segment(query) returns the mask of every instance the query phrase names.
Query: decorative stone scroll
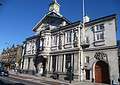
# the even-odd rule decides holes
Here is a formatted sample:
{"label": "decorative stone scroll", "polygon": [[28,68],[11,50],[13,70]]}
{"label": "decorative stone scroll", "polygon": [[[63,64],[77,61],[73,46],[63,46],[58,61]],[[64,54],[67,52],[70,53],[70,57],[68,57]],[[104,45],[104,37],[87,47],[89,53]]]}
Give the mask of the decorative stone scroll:
{"label": "decorative stone scroll", "polygon": [[96,58],[98,60],[107,60],[107,54],[106,54],[102,52],[96,52],[95,56],[93,57]]}

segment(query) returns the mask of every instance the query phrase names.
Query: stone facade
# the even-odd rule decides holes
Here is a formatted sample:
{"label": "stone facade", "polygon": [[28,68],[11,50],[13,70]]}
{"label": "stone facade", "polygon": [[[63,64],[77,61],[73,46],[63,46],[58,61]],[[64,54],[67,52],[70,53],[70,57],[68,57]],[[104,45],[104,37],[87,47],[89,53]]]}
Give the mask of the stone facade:
{"label": "stone facade", "polygon": [[120,40],[117,41],[118,49],[118,62],[119,64],[118,63],[119,67],[119,77],[120,75]]}
{"label": "stone facade", "polygon": [[21,68],[26,74],[26,72],[29,73],[33,73],[35,70],[33,59],[35,58],[36,50],[36,36],[31,37],[27,38],[25,42],[23,44],[24,49],[23,50],[23,55],[22,53],[23,57],[21,64]]}
{"label": "stone facade", "polygon": [[[59,4],[55,0],[50,4],[50,8],[49,12],[42,20],[37,23],[33,30],[36,34],[33,36],[29,38],[27,38],[24,44],[24,48],[22,69],[30,71],[30,70],[35,71],[38,75],[42,75],[50,77],[53,77],[56,72],[57,76],[58,74],[60,79],[64,79],[68,80],[69,75],[69,71],[70,69],[74,81],[85,81],[101,83],[107,83],[109,84],[113,82],[118,83],[119,74],[118,63],[118,51],[116,41],[116,15],[112,15],[96,19],[96,20],[89,21],[85,23],[85,27],[83,27],[83,23],[79,21],[75,22],[71,22],[64,17],[60,14],[58,8],[59,8]],[[55,8],[56,4],[58,6]],[[53,10],[51,7],[54,7]]]}
{"label": "stone facade", "polygon": [[0,58],[0,62],[3,62],[4,63],[6,68],[10,70],[13,69],[13,70],[18,69],[19,69],[21,64],[22,54],[23,49],[22,46],[19,45],[15,46],[14,45],[10,48],[5,49],[7,50],[3,50],[3,52],[1,54]]}

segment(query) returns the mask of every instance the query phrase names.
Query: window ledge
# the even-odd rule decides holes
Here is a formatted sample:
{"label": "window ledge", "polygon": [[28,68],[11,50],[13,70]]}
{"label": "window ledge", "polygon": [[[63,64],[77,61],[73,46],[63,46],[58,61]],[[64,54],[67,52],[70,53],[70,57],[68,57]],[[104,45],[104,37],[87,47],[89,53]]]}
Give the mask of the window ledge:
{"label": "window ledge", "polygon": [[106,40],[98,40],[94,41],[94,43],[106,42],[104,41]]}
{"label": "window ledge", "polygon": [[105,40],[98,40],[100,41],[95,41],[93,42],[94,46],[101,46],[105,45]]}

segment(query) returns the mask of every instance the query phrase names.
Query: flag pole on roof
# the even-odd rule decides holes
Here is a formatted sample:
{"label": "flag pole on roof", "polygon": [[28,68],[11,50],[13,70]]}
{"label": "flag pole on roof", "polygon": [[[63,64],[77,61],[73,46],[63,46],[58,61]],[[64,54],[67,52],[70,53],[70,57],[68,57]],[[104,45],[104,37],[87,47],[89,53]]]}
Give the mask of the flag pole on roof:
{"label": "flag pole on roof", "polygon": [[85,23],[88,22],[89,22],[89,17],[87,16],[85,16],[85,0],[83,0],[83,4],[82,2],[83,6],[83,10],[82,8],[83,13],[82,17],[83,19],[82,26],[83,24],[82,29],[82,38],[81,42],[82,40],[81,45],[83,49],[89,47],[89,40],[87,36],[86,35],[86,30]]}
{"label": "flag pole on roof", "polygon": [[83,37],[83,42],[85,42],[85,18],[84,20],[85,16],[85,0],[83,0],[83,4],[82,2],[83,6],[82,8],[84,9],[82,9],[83,13],[82,17],[83,19],[83,27],[82,31]]}
{"label": "flag pole on roof", "polygon": [[85,1],[83,0],[83,26],[84,28],[84,23],[85,23],[84,19],[85,15]]}

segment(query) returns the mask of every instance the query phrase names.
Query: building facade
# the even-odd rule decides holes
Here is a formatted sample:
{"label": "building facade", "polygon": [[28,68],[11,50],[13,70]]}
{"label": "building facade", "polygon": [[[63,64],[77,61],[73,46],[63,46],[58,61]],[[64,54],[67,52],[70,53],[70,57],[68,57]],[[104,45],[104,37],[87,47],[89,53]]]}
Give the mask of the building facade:
{"label": "building facade", "polygon": [[11,70],[14,69],[12,70],[19,69],[20,69],[21,61],[22,57],[22,53],[23,49],[22,46],[18,45],[15,47],[14,45],[10,48],[4,49],[2,53],[1,52],[0,61],[1,62],[5,64],[5,68],[9,70]]}
{"label": "building facade", "polygon": [[[119,64],[118,63],[119,67],[119,77],[120,75],[120,40],[117,41],[118,49],[118,62]],[[119,79],[119,81],[120,81],[120,80]]]}
{"label": "building facade", "polygon": [[22,55],[23,55],[23,57],[21,63],[21,68],[24,73],[28,73],[33,74],[35,70],[34,63],[33,59],[34,61],[36,54],[36,42],[37,36],[34,36],[27,38],[23,44],[23,49],[24,47]]}
{"label": "building facade", "polygon": [[60,7],[56,0],[52,0],[54,1],[50,4],[49,11],[35,26],[33,30],[36,34],[31,37],[27,38],[24,44],[24,54],[22,68],[23,70],[34,71],[39,75],[42,74],[40,75],[46,74],[46,76],[51,77],[54,73],[58,74],[60,79],[66,79],[68,78],[67,74],[69,73],[69,69],[71,69],[72,76],[72,80],[77,81],[85,81],[101,83],[105,83],[109,84],[112,82],[118,83],[119,74],[118,63],[118,51],[116,41],[116,33],[117,29],[116,24],[116,15],[112,15],[104,17],[89,21],[90,20],[86,20],[85,24],[83,26],[83,23],[79,21],[75,22],[71,22],[64,17],[64,16],[60,14]]}

